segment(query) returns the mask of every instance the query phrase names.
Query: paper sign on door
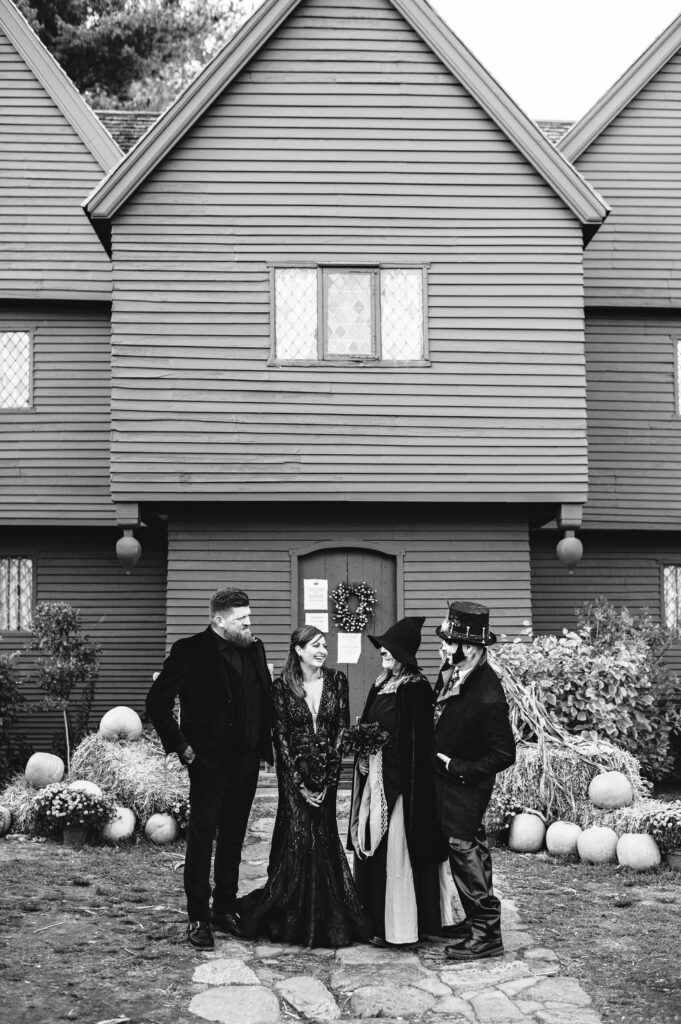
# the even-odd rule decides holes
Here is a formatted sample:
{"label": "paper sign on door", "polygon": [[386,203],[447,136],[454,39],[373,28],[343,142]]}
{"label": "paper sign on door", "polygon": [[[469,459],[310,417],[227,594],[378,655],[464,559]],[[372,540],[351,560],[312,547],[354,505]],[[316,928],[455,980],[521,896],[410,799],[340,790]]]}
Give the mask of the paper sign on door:
{"label": "paper sign on door", "polygon": [[328,607],[328,580],[324,579],[304,579],[304,610],[319,610],[327,611]]}
{"label": "paper sign on door", "polygon": [[357,664],[361,653],[361,649],[362,633],[338,633],[338,647],[337,662],[340,664]]}
{"label": "paper sign on door", "polygon": [[329,625],[329,617],[327,612],[305,612],[305,625],[316,627],[324,633],[328,633]]}

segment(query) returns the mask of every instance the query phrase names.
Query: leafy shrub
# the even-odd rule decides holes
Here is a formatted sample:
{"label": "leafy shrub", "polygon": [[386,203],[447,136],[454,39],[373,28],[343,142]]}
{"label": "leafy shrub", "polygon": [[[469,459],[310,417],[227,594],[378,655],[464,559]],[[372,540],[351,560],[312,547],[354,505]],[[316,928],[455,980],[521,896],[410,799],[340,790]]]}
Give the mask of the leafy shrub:
{"label": "leafy shrub", "polygon": [[[61,711],[63,717],[66,746],[67,764],[70,771],[70,737],[78,741],[86,732],[97,679],[100,649],[94,641],[82,632],[79,611],[65,602],[41,602],[36,606],[32,627],[33,635],[28,649],[38,654],[37,669],[37,682],[46,695],[40,702],[41,709]],[[74,691],[78,691],[79,699],[75,712],[75,723],[72,722],[71,701]]]}
{"label": "leafy shrub", "polygon": [[629,751],[638,758],[646,776],[656,781],[668,773],[673,765],[672,737],[681,725],[681,713],[675,703],[681,696],[678,679],[661,660],[672,638],[669,631],[655,622],[649,614],[633,615],[624,607],[617,608],[603,598],[587,604],[579,611],[577,631],[563,630],[562,636],[528,636],[528,643],[519,638],[512,644],[504,645],[497,655],[500,662],[508,667],[524,685],[536,687],[555,719],[571,733],[595,740],[601,737]]}
{"label": "leafy shrub", "polygon": [[20,652],[0,655],[0,784],[4,783],[12,774],[22,768],[31,751],[30,747],[25,738],[11,733],[11,728],[15,723],[20,712],[26,709],[27,702],[20,689],[15,664]]}

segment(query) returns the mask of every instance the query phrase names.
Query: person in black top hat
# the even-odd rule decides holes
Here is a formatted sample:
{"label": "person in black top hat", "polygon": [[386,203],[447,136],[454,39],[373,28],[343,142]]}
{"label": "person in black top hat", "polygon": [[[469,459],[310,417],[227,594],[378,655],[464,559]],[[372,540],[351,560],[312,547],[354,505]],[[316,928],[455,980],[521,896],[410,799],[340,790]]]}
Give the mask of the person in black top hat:
{"label": "person in black top hat", "polygon": [[[210,604],[210,625],[200,633],[176,641],[147,696],[147,711],[167,753],[175,752],[188,768],[190,813],[184,874],[189,922],[186,936],[191,945],[201,949],[213,948],[213,929],[235,935],[242,934],[236,908],[239,866],[250,810],[256,789],[261,759],[272,762],[270,675],[262,642],[251,633],[251,612],[248,596],[241,590],[224,589],[213,594]],[[216,835],[212,909],[210,880],[212,852]],[[180,723],[173,714],[176,696],[180,705]]]}
{"label": "person in black top hat", "polygon": [[432,688],[419,668],[416,656],[419,647],[424,617],[406,617],[379,636],[368,637],[382,655],[382,671],[369,694],[360,722],[377,723],[391,738],[378,753],[355,760],[348,849],[355,850],[354,875],[358,895],[372,923],[374,945],[406,945],[415,943],[422,934],[441,934],[440,863],[446,863],[447,848],[437,820],[434,785],[429,763],[433,729]]}
{"label": "person in black top hat", "polygon": [[496,773],[509,767],[515,762],[515,742],[509,719],[507,702],[499,678],[487,661],[486,649],[497,641],[489,626],[489,610],[483,605],[468,601],[451,601],[448,617],[436,631],[442,642],[443,665],[435,688],[434,730],[432,759],[439,819],[449,845],[450,868],[465,916],[459,925],[444,929],[444,933],[456,941],[444,948],[448,958],[462,961],[503,955],[499,899],[494,895],[491,858],[482,821],[492,792]]}

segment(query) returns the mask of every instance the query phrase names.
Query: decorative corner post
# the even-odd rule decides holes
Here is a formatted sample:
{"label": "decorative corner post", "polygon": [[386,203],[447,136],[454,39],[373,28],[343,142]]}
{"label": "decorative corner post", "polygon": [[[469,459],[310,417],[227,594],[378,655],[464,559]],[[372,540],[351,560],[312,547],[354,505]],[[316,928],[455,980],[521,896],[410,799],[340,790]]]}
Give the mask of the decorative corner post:
{"label": "decorative corner post", "polygon": [[572,575],[575,567],[582,557],[583,553],[583,544],[575,535],[575,530],[581,526],[582,520],[582,504],[565,503],[560,505],[556,518],[558,529],[564,531],[564,536],[558,543],[556,549],[557,558],[568,568],[568,573]]}

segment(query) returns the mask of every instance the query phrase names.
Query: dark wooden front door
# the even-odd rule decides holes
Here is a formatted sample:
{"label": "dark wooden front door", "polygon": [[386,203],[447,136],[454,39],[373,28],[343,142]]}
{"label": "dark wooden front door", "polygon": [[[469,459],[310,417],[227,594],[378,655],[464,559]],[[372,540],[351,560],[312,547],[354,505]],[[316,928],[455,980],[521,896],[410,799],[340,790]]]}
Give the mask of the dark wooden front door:
{"label": "dark wooden front door", "polygon": [[364,548],[328,548],[299,556],[298,565],[298,623],[305,623],[304,594],[304,579],[327,579],[329,597],[339,582],[366,582],[375,590],[377,598],[373,616],[362,636],[360,657],[358,664],[337,664],[338,628],[333,621],[333,603],[328,600],[329,631],[327,635],[329,653],[327,664],[342,669],[349,679],[351,722],[360,714],[370,687],[380,672],[381,664],[380,655],[368,639],[367,634],[380,635],[397,620],[397,569],[395,556]]}

